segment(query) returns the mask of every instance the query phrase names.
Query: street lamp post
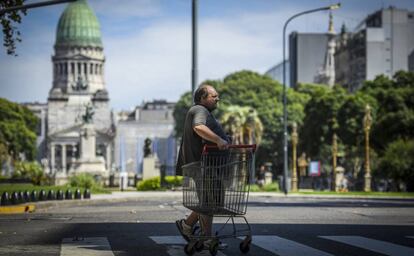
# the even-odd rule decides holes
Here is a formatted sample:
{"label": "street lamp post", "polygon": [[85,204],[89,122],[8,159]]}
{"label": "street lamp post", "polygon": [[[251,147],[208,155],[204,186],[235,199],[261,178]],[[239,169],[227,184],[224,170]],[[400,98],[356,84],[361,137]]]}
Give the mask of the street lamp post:
{"label": "street lamp post", "polygon": [[283,29],[283,114],[284,142],[283,146],[284,156],[284,170],[283,174],[284,182],[283,187],[285,195],[289,192],[287,190],[288,184],[287,178],[288,174],[288,155],[287,148],[288,144],[287,139],[287,108],[286,85],[286,62],[285,43],[286,45],[285,38],[286,30],[287,26],[291,20],[300,16],[311,13],[326,10],[331,10],[338,9],[341,4],[337,3],[338,4],[331,5],[324,7],[314,9],[298,13],[290,17],[285,23]]}
{"label": "street lamp post", "polygon": [[298,182],[297,175],[297,170],[296,166],[297,159],[296,150],[298,142],[298,141],[297,125],[295,121],[292,126],[293,129],[292,134],[292,155],[293,153],[292,160],[293,164],[292,173],[292,190],[293,192],[297,192],[298,191],[298,187],[297,180]]}
{"label": "street lamp post", "polygon": [[198,36],[197,13],[198,15],[198,0],[192,0],[192,95],[194,95],[195,89],[197,85],[198,73],[198,63],[197,59],[198,51],[198,44],[197,40]]}

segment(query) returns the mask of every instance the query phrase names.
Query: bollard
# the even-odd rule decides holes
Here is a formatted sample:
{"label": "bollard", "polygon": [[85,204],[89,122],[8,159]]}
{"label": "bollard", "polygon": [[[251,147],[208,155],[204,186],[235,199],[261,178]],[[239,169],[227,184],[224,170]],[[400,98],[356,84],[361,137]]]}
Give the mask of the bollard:
{"label": "bollard", "polygon": [[31,196],[31,201],[34,202],[38,201],[38,197],[36,189],[35,191],[34,189],[31,193],[30,198]]}
{"label": "bollard", "polygon": [[23,191],[18,191],[20,192],[16,192],[18,193],[18,197],[19,203],[25,203],[26,201],[24,198],[24,196]]}
{"label": "bollard", "polygon": [[65,199],[70,200],[72,199],[72,191],[69,189],[68,188],[65,195]]}
{"label": "bollard", "polygon": [[84,191],[83,198],[86,199],[90,199],[91,198],[91,194],[90,189],[85,189]]}
{"label": "bollard", "polygon": [[10,198],[11,204],[18,204],[19,202],[18,194],[15,190],[14,193],[13,191]]}
{"label": "bollard", "polygon": [[57,192],[56,197],[57,200],[63,200],[64,199],[64,195],[63,191],[59,189]]}
{"label": "bollard", "polygon": [[77,199],[82,199],[82,197],[80,189],[76,189],[74,194],[74,198]]}
{"label": "bollard", "polygon": [[47,197],[48,200],[56,200],[56,196],[54,191],[53,190],[49,190]]}
{"label": "bollard", "polygon": [[31,201],[30,194],[30,193],[27,189],[23,194],[24,199],[26,202],[30,202]]}
{"label": "bollard", "polygon": [[3,192],[2,197],[1,195],[1,200],[0,205],[3,206],[10,205],[9,196],[8,192]]}
{"label": "bollard", "polygon": [[46,194],[45,190],[41,189],[43,190],[40,190],[39,195],[39,201],[43,201],[46,200]]}

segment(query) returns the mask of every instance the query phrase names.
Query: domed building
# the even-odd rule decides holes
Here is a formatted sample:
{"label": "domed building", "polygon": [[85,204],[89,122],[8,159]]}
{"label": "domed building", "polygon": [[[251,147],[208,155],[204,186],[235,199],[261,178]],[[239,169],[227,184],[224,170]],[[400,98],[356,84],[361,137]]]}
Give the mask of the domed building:
{"label": "domed building", "polygon": [[109,177],[109,172],[113,159],[114,122],[110,108],[108,93],[105,87],[104,76],[104,68],[105,60],[99,22],[86,0],[80,0],[67,5],[59,20],[56,32],[56,39],[52,58],[53,68],[53,83],[49,93],[47,107],[47,119],[45,143],[46,149],[45,156],[49,161],[50,174],[54,176],[57,184],[65,183],[70,175],[80,172],[88,172],[105,180]]}
{"label": "domed building", "polygon": [[[144,102],[131,111],[114,114],[110,109],[109,97],[105,86],[104,75],[104,68],[105,60],[99,22],[86,0],[78,0],[67,5],[58,22],[52,59],[53,69],[53,78],[52,87],[49,92],[47,103],[25,103],[41,121],[38,128],[37,140],[38,154],[37,159],[42,165],[44,170],[49,176],[54,178],[55,184],[62,184],[67,183],[70,177],[84,172],[89,173],[102,180],[106,185],[115,186],[120,183],[122,173],[128,172],[128,182],[129,186],[135,186],[135,180],[159,176],[162,167],[166,175],[174,175],[177,144],[174,135],[174,124],[173,111],[175,103],[159,100]],[[152,142],[152,153],[146,161],[143,153],[144,141],[149,138]]]}

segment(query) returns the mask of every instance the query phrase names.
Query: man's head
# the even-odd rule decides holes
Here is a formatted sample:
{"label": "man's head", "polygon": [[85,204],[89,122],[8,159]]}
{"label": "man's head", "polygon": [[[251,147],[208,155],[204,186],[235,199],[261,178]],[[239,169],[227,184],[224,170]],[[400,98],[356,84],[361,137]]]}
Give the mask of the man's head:
{"label": "man's head", "polygon": [[194,101],[196,104],[200,104],[204,106],[210,111],[212,111],[217,108],[217,105],[219,100],[219,96],[216,90],[212,86],[207,84],[202,84],[204,85],[199,86],[195,92],[194,97]]}

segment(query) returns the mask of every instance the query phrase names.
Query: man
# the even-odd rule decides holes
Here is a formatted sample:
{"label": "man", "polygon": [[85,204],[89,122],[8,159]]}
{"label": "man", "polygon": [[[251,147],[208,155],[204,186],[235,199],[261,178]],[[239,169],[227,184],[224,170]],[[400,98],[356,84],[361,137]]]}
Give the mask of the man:
{"label": "man", "polygon": [[[210,112],[216,109],[219,101],[219,96],[215,89],[210,85],[204,84],[197,89],[194,95],[194,104],[187,113],[184,125],[184,132],[178,158],[177,167],[178,174],[181,170],[181,166],[190,163],[200,161],[204,144],[211,143],[216,144],[220,150],[228,149],[229,140],[221,126]],[[178,229],[185,240],[189,241],[189,236],[192,235],[194,225],[195,225],[200,218],[200,223],[203,229],[202,231],[204,236],[211,236],[212,226],[212,217],[210,216],[199,214],[196,212],[192,212],[186,219],[177,220],[176,223]]]}

